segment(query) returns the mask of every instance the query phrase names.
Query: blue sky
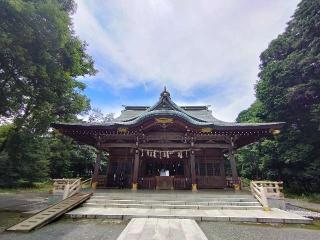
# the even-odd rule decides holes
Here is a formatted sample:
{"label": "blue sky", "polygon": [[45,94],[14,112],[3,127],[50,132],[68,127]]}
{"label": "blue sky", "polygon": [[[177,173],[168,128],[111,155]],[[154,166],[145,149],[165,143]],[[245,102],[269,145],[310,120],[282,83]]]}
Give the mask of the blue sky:
{"label": "blue sky", "polygon": [[77,11],[73,18],[75,33],[89,44],[88,51],[95,61],[95,65],[99,72],[95,77],[85,77],[81,80],[87,84],[85,93],[91,100],[91,105],[100,109],[106,113],[112,112],[119,114],[123,105],[151,105],[157,100],[162,89],[166,85],[174,101],[181,105],[210,105],[214,115],[219,118],[226,121],[233,121],[239,112],[247,108],[254,100],[254,87],[259,69],[259,55],[277,35],[283,32],[299,1],[295,0],[231,0],[225,1],[217,0],[77,0]]}

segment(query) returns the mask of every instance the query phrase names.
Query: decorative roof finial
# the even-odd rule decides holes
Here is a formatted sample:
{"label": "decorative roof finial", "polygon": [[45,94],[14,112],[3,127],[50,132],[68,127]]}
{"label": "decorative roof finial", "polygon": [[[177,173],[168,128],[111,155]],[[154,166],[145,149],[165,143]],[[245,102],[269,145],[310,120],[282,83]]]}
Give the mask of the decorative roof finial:
{"label": "decorative roof finial", "polygon": [[170,94],[167,90],[166,86],[164,86],[164,89],[162,93],[161,94],[162,97],[166,96],[170,96]]}

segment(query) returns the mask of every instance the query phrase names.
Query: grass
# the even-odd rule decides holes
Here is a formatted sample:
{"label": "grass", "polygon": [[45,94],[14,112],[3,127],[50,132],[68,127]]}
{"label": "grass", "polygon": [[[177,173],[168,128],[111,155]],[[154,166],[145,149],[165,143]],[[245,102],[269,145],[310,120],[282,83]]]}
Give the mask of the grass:
{"label": "grass", "polygon": [[294,199],[298,199],[304,201],[312,203],[316,203],[320,204],[320,193],[309,193],[297,194],[289,193],[285,193],[285,197]]}
{"label": "grass", "polygon": [[298,228],[314,230],[320,230],[320,220],[315,220],[314,219],[313,224],[276,224],[258,223],[236,223],[242,225],[258,226],[267,227],[284,228]]}
{"label": "grass", "polygon": [[0,211],[0,232],[2,232],[9,227],[12,226],[17,223],[23,220],[23,218],[20,213],[16,212]]}
{"label": "grass", "polygon": [[45,192],[47,193],[51,191],[52,189],[52,182],[44,182],[42,183],[35,183],[33,187],[27,187],[9,188],[0,188],[0,193],[45,193]]}

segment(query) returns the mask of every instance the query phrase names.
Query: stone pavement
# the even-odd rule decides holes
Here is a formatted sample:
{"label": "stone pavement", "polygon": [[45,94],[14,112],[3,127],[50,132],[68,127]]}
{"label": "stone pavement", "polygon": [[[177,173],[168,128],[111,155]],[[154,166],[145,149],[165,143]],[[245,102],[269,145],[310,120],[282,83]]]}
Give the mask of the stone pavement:
{"label": "stone pavement", "polygon": [[215,210],[178,209],[167,209],[163,208],[155,209],[129,208],[103,208],[81,207],[66,214],[68,216],[72,218],[104,218],[128,220],[134,218],[186,218],[201,221],[215,221],[248,222],[273,223],[301,223],[305,224],[312,223],[312,220],[301,216],[278,209],[271,209],[271,211],[255,210]]}
{"label": "stone pavement", "polygon": [[124,240],[128,239],[133,240],[151,240],[149,239],[158,240],[207,240],[206,236],[198,225],[194,220],[186,219],[173,219],[151,218],[133,218],[117,239],[118,240]]}
{"label": "stone pavement", "polygon": [[[0,233],[0,240],[82,240],[116,240],[127,225],[127,221],[106,219],[78,219],[76,220],[63,218],[35,231],[28,233],[14,233],[8,232]],[[280,225],[250,224],[230,222],[198,222],[198,224],[208,239],[209,240],[292,240],[313,240],[320,239],[320,230],[307,229],[310,225]]]}

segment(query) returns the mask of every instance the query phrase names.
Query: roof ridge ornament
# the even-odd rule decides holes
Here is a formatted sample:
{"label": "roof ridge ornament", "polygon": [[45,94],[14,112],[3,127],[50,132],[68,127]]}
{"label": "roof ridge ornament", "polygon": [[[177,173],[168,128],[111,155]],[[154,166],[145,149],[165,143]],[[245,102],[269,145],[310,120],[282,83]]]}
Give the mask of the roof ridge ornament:
{"label": "roof ridge ornament", "polygon": [[168,92],[166,86],[164,86],[164,89],[161,94],[161,97],[170,97],[170,93]]}

